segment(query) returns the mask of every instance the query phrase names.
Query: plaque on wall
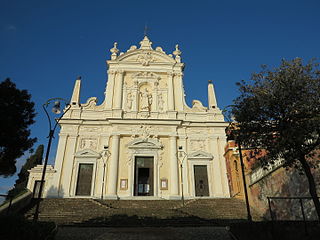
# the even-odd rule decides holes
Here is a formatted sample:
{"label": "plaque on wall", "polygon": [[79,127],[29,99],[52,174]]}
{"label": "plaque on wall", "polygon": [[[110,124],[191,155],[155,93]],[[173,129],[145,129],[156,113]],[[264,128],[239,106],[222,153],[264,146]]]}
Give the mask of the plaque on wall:
{"label": "plaque on wall", "polygon": [[160,190],[168,190],[168,180],[166,179],[160,179]]}
{"label": "plaque on wall", "polygon": [[128,188],[128,179],[121,179],[120,182],[120,190],[127,190]]}

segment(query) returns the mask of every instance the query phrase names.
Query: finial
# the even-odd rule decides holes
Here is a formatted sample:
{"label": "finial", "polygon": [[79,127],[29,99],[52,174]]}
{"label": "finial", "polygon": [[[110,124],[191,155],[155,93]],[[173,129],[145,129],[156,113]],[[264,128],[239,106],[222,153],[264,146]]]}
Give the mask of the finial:
{"label": "finial", "polygon": [[182,52],[179,50],[179,46],[180,45],[176,44],[175,49],[176,50],[172,53],[176,56],[180,56]]}
{"label": "finial", "polygon": [[111,58],[112,60],[116,59],[117,55],[117,54],[119,51],[117,48],[117,42],[115,42],[114,45],[114,47],[110,49],[110,51],[112,54],[111,53]]}
{"label": "finial", "polygon": [[81,80],[81,76],[79,76],[78,75],[77,80]]}
{"label": "finial", "polygon": [[144,36],[144,38],[140,43],[140,49],[152,50],[152,46],[151,48],[152,43],[147,36]]}
{"label": "finial", "polygon": [[180,63],[181,61],[181,57],[180,56],[182,52],[180,51],[178,43],[177,45],[176,43],[175,50],[173,53],[174,56],[175,54],[175,60]]}
{"label": "finial", "polygon": [[211,84],[212,82],[212,80],[208,80],[208,83]]}

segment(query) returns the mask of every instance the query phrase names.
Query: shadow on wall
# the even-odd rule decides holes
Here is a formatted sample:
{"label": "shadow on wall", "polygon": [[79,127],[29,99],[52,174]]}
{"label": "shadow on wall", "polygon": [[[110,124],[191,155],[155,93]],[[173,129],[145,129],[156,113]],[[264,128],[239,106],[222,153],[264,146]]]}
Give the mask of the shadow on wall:
{"label": "shadow on wall", "polygon": [[59,189],[56,187],[52,186],[48,189],[47,194],[47,198],[63,198],[64,194],[64,191],[62,187],[59,188]]}
{"label": "shadow on wall", "polygon": [[[270,213],[269,213],[267,197],[309,197],[309,187],[307,179],[305,175],[301,175],[296,169],[285,170],[284,168],[280,168],[257,183],[250,187],[250,191],[252,199],[251,204],[264,212],[263,217],[270,220]],[[303,218],[301,210],[301,206],[299,200],[287,199],[278,199],[274,200],[271,200],[271,207],[274,215],[274,219],[279,220],[302,220]],[[311,199],[302,200],[305,215],[307,220],[315,220],[317,219],[314,205]],[[319,168],[314,172],[314,176],[317,177],[320,173]],[[320,187],[319,178],[316,178],[316,183],[318,190]]]}

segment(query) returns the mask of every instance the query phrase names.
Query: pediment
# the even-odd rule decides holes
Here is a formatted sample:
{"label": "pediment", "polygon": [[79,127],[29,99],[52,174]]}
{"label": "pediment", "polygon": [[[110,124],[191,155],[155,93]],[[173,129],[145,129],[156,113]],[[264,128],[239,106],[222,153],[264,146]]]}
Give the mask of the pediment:
{"label": "pediment", "polygon": [[194,152],[188,155],[188,159],[200,159],[211,160],[213,159],[213,155],[207,152],[200,150],[195,152]]}
{"label": "pediment", "polygon": [[100,153],[94,151],[90,149],[85,149],[80,151],[79,150],[76,154],[75,152],[75,157],[82,158],[99,158],[101,157]]}
{"label": "pediment", "polygon": [[128,62],[141,64],[146,66],[153,63],[168,63],[173,64],[177,62],[171,57],[162,52],[153,50],[147,50],[135,49],[137,50],[130,51],[123,54],[116,59],[120,62]]}
{"label": "pediment", "polygon": [[139,138],[140,139],[136,139],[127,144],[128,148],[135,149],[161,149],[163,147],[159,141],[155,139],[149,138],[145,139]]}

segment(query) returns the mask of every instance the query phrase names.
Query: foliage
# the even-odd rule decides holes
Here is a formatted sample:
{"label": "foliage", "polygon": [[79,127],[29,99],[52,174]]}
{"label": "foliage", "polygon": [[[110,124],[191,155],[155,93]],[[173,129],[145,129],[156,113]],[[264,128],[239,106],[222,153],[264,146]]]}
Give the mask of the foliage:
{"label": "foliage", "polygon": [[310,169],[319,165],[320,131],[320,77],[319,64],[312,61],[304,65],[300,57],[290,61],[282,60],[280,67],[271,70],[264,65],[261,72],[253,74],[251,81],[243,81],[238,83],[240,91],[240,96],[234,100],[231,112],[235,119],[238,123],[234,133],[243,146],[259,149],[265,149],[268,154],[264,157],[258,159],[265,164],[269,164],[280,158],[284,160],[284,166],[289,168],[293,166],[303,171],[309,180],[310,192],[314,199],[319,217],[320,217],[320,206],[319,202],[316,198],[315,184]]}
{"label": "foliage", "polygon": [[317,68],[318,64],[311,62],[304,66],[301,59],[297,58],[291,61],[282,60],[281,66],[273,71],[268,69],[264,66],[260,73],[253,74],[252,78],[253,82],[247,82],[243,81],[239,83],[241,95],[235,101],[231,112],[240,126],[237,130],[241,138],[242,144],[266,149],[268,152],[268,160],[282,158],[286,160],[286,166],[295,164],[302,154],[304,156],[310,156],[320,147],[320,72]]}
{"label": "foliage", "polygon": [[22,167],[19,174],[18,175],[19,178],[16,181],[13,189],[9,190],[8,195],[8,197],[14,197],[22,191],[27,187],[27,183],[29,174],[28,170],[29,170],[37,165],[42,163],[43,154],[44,150],[44,146],[43,145],[39,145],[35,153],[36,154],[31,155],[26,161],[26,162]]}
{"label": "foliage", "polygon": [[16,171],[15,163],[17,158],[21,157],[26,150],[30,149],[36,140],[36,138],[30,138],[30,131],[28,127],[33,124],[35,115],[34,104],[31,100],[31,95],[25,90],[21,90],[17,89],[15,84],[9,79],[7,79],[0,83],[0,100],[1,104],[0,113],[1,118],[0,119],[0,175],[8,176],[14,174]]}

